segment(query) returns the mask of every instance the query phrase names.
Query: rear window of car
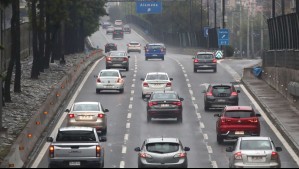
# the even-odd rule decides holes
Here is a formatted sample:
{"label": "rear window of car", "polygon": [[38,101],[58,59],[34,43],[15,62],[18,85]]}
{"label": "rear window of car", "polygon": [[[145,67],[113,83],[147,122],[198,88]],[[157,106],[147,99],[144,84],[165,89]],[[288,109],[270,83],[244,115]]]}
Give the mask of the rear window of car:
{"label": "rear window of car", "polygon": [[124,31],[122,30],[114,30],[114,32],[120,33]]}
{"label": "rear window of car", "polygon": [[130,45],[138,46],[140,44],[138,43],[130,43]]}
{"label": "rear window of car", "polygon": [[214,96],[219,96],[217,95],[223,94],[230,95],[232,91],[232,87],[230,86],[214,86],[212,92]]}
{"label": "rear window of car", "polygon": [[100,77],[119,77],[119,73],[115,71],[104,71],[106,72],[102,72],[100,73]]}
{"label": "rear window of car", "polygon": [[248,118],[255,117],[255,113],[251,111],[228,111],[225,113],[225,117],[232,118]]}
{"label": "rear window of car", "polygon": [[197,59],[209,60],[214,59],[214,56],[210,54],[199,54],[201,55],[197,55]]}
{"label": "rear window of car", "polygon": [[122,52],[111,52],[110,55],[110,57],[124,57],[126,54]]}
{"label": "rear window of car", "polygon": [[56,141],[59,142],[95,142],[96,140],[96,139],[95,135],[93,131],[60,131],[57,136]]}
{"label": "rear window of car", "polygon": [[162,154],[173,153],[179,151],[179,149],[180,145],[176,143],[151,143],[146,145],[146,149],[148,152]]}
{"label": "rear window of car", "polygon": [[148,75],[146,79],[147,80],[168,80],[168,76],[166,75],[154,74],[156,75]]}
{"label": "rear window of car", "polygon": [[100,111],[99,105],[97,104],[76,104],[75,106],[74,104],[74,108],[73,111]]}
{"label": "rear window of car", "polygon": [[153,99],[171,99],[169,100],[174,99],[178,99],[178,96],[176,94],[166,93],[157,93],[153,94],[152,100]]}
{"label": "rear window of car", "polygon": [[159,49],[164,48],[162,46],[158,45],[150,45],[149,44],[148,49]]}
{"label": "rear window of car", "polygon": [[272,145],[270,141],[266,140],[243,140],[241,143],[240,149],[243,150],[272,150]]}

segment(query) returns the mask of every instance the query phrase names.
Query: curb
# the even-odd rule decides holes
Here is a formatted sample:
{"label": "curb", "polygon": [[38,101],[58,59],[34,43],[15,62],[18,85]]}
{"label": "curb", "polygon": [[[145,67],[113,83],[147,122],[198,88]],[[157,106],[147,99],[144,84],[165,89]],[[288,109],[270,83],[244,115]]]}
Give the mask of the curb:
{"label": "curb", "polygon": [[299,156],[299,149],[298,145],[295,140],[293,140],[292,136],[287,132],[283,125],[277,118],[267,107],[259,98],[255,93],[255,92],[251,90],[251,88],[246,81],[242,78],[241,82],[248,91],[257,102],[264,112],[265,112],[269,119],[270,119],[281,134],[298,156]]}
{"label": "curb", "polygon": [[70,91],[73,89],[77,80],[86,69],[93,63],[97,60],[103,57],[102,50],[95,50],[78,61],[76,65],[72,68],[70,70],[61,81],[61,82],[52,88],[53,89],[50,95],[49,95],[44,103],[37,112],[36,114],[31,117],[31,119],[21,133],[20,133],[15,142],[12,146],[8,155],[6,156],[1,165],[0,168],[22,168],[26,162],[31,153],[34,149],[39,139],[42,135],[44,131],[48,126],[56,115],[60,106],[68,96]]}

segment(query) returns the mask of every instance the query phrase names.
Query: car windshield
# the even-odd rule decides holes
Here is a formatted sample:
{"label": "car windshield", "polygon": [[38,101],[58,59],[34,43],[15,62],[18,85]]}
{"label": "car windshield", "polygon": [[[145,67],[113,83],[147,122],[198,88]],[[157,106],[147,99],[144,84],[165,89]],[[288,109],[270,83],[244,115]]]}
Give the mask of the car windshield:
{"label": "car windshield", "polygon": [[198,59],[209,60],[213,59],[215,57],[213,55],[209,54],[201,54],[197,56]]}
{"label": "car windshield", "polygon": [[73,111],[100,111],[99,105],[97,104],[78,104],[74,105]]}
{"label": "car windshield", "polygon": [[242,150],[256,150],[254,151],[259,150],[272,150],[272,145],[270,141],[268,140],[245,140],[241,142],[240,150],[241,149]]}
{"label": "car windshield", "polygon": [[110,52],[110,57],[124,57],[126,54],[122,52],[112,52],[111,54]]}
{"label": "car windshield", "polygon": [[230,95],[232,90],[230,86],[215,86],[214,85],[213,90],[212,92],[214,96],[217,96],[221,94],[225,94]]}
{"label": "car windshield", "polygon": [[165,81],[168,80],[168,76],[166,75],[158,74],[154,74],[156,75],[148,75],[146,79],[147,80],[161,80]]}
{"label": "car windshield", "polygon": [[178,99],[178,96],[176,94],[166,93],[157,93],[153,94],[153,95],[152,99],[156,99],[161,100],[167,99],[165,100],[170,99],[168,100]]}
{"label": "car windshield", "polygon": [[105,71],[100,73],[100,77],[119,77],[119,73],[115,71]]}
{"label": "car windshield", "polygon": [[254,112],[250,111],[228,111],[225,113],[225,117],[232,118],[248,118],[255,117],[255,116]]}
{"label": "car windshield", "polygon": [[179,149],[180,145],[176,143],[149,143],[151,144],[147,144],[146,147],[147,151],[153,153],[163,154],[172,153],[179,151]]}
{"label": "car windshield", "polygon": [[160,49],[163,48],[159,45],[149,45],[148,48],[151,49]]}
{"label": "car windshield", "polygon": [[56,141],[59,142],[95,142],[96,140],[96,139],[95,135],[93,131],[60,131],[57,136]]}

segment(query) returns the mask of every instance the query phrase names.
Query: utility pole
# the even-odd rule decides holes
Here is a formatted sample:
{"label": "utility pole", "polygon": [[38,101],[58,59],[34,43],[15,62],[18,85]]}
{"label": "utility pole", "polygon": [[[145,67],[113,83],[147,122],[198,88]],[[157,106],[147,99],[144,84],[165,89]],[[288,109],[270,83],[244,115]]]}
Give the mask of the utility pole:
{"label": "utility pole", "polygon": [[282,10],[281,8],[282,12],[282,15],[285,15],[285,0],[281,0],[281,6]]}
{"label": "utility pole", "polygon": [[251,58],[254,58],[255,53],[254,40],[254,30],[253,19],[253,15],[254,11],[253,13],[254,8],[252,7],[254,7],[254,3],[252,3],[251,6],[251,16],[250,14],[251,18],[250,16],[251,20],[250,19],[251,23],[251,45],[252,51]]}
{"label": "utility pole", "polygon": [[215,28],[217,28],[217,0],[214,0],[214,7],[215,19],[214,17],[215,21]]}
{"label": "utility pole", "polygon": [[210,2],[211,1],[207,0],[207,10],[208,22],[208,26],[210,26]]}
{"label": "utility pole", "polygon": [[296,13],[299,13],[299,0],[296,0]]}
{"label": "utility pole", "polygon": [[276,7],[275,0],[272,0],[272,17],[275,18],[276,16]]}
{"label": "utility pole", "polygon": [[226,1],[224,0],[222,0],[223,16],[223,28],[226,28],[225,18],[226,10],[225,9],[226,5]]}
{"label": "utility pole", "polygon": [[239,34],[240,40],[240,47],[241,57],[243,57],[243,45],[242,30],[242,16],[243,18],[242,11],[243,13],[242,8],[242,0],[239,0],[240,4],[240,30]]}
{"label": "utility pole", "polygon": [[249,14],[251,6],[251,2],[249,2],[248,10],[247,15],[247,56],[249,59],[250,55],[250,14]]}
{"label": "utility pole", "polygon": [[[2,119],[3,113],[3,93],[2,91],[3,87],[2,76],[2,67],[3,63],[2,65],[3,59],[3,51],[4,50],[0,49],[0,74],[1,72],[0,81],[0,132],[2,131],[3,127],[3,117]],[[3,14],[3,10],[1,4],[0,5],[0,16],[1,14],[0,19],[0,46],[4,45],[3,44],[3,21],[4,19]]]}
{"label": "utility pole", "polygon": [[261,50],[263,53],[264,49],[264,18],[263,20],[264,16],[263,18],[264,12],[264,6],[262,3],[262,8],[263,6],[261,13]]}

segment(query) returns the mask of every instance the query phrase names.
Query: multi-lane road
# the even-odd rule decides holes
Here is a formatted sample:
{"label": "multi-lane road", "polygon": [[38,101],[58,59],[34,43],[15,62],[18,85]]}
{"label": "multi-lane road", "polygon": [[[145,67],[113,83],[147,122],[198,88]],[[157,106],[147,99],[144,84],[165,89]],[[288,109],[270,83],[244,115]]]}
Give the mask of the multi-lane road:
{"label": "multi-lane road", "polygon": [[[105,148],[105,167],[110,168],[137,167],[137,155],[134,151],[134,147],[139,147],[146,138],[153,137],[173,137],[180,138],[184,145],[190,147],[192,151],[188,154],[189,162],[189,167],[203,167],[207,168],[216,167],[228,167],[228,160],[229,154],[225,151],[226,147],[234,145],[231,142],[224,145],[218,145],[216,139],[216,119],[213,115],[218,111],[204,112],[203,96],[202,91],[207,83],[226,83],[233,82],[241,77],[241,69],[245,66],[257,61],[246,60],[220,61],[218,65],[218,73],[203,72],[199,73],[193,73],[193,69],[192,56],[175,54],[169,48],[165,61],[155,60],[145,62],[144,53],[131,53],[130,66],[130,71],[123,74],[127,75],[124,94],[111,92],[96,94],[96,80],[93,76],[98,74],[100,70],[105,69],[105,60],[100,60],[91,68],[69,105],[74,102],[85,101],[100,101],[106,108],[110,110],[108,114],[108,142],[103,144]],[[173,84],[173,89],[179,93],[185,100],[184,102],[183,123],[181,124],[171,120],[157,120],[147,124],[146,113],[146,103],[141,97],[141,83],[140,78],[144,77],[148,72],[166,72],[174,79]],[[102,49],[107,42],[113,42],[117,44],[119,50],[126,50],[127,42],[134,41],[140,42],[143,46],[147,43],[146,37],[142,37],[133,30],[131,34],[126,34],[124,40],[112,40],[111,35],[106,35],[104,30],[98,30],[91,38],[95,46],[100,46]],[[278,137],[276,131],[273,131],[273,126],[268,124],[264,118],[261,118],[262,131],[261,135],[271,137],[277,146],[281,146],[285,150],[281,153],[282,167],[298,167],[297,162],[292,152],[286,149],[284,140]],[[39,167],[44,168],[48,167],[48,149],[49,143],[45,145],[35,160],[32,167]],[[240,96],[240,105],[253,105],[254,101],[244,89],[240,88],[242,92]],[[66,115],[65,113],[57,124],[56,130],[60,127],[66,125],[65,121]]]}

